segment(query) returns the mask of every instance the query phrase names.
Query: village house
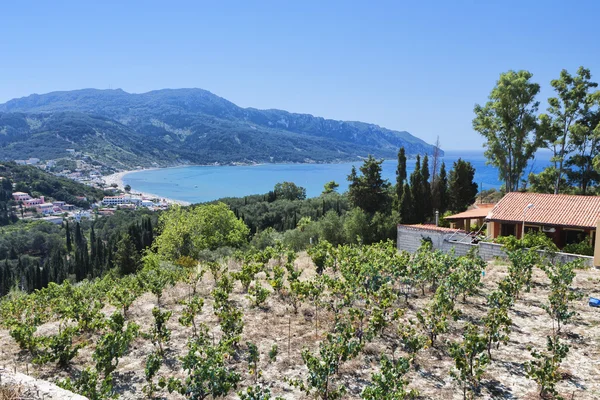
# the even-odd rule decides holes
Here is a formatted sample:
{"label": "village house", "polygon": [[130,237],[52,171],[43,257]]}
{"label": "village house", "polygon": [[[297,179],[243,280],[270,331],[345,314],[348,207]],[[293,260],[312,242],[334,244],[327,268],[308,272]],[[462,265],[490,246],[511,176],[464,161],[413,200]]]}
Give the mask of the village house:
{"label": "village house", "polygon": [[600,196],[582,196],[578,195],[550,194],[511,192],[506,195],[494,206],[486,217],[488,236],[493,239],[502,236],[513,235],[520,239],[525,232],[541,232],[550,238],[560,249],[569,244],[578,243],[588,239],[594,246],[596,234],[596,227],[600,218]]}
{"label": "village house", "polygon": [[46,202],[44,196],[40,196],[39,198],[30,198],[26,200],[23,200],[23,206],[26,207],[34,207],[42,204]]}
{"label": "village house", "polygon": [[[596,242],[596,230],[600,228],[600,196],[562,195],[532,193],[512,192],[505,195],[496,205],[478,205],[467,211],[444,218],[451,222],[452,227],[446,228],[430,225],[397,225],[397,250],[416,251],[424,240],[432,243],[433,248],[446,252],[452,251],[462,256],[475,247],[485,261],[506,256],[502,246],[494,241],[501,236],[514,236],[520,240],[526,232],[539,232],[547,236],[561,249],[570,244],[586,242],[594,247],[594,257],[571,254],[561,252],[557,253],[562,263],[581,258],[587,266],[600,266],[600,242]],[[485,230],[476,235],[471,228],[474,223],[478,227],[483,225]]]}
{"label": "village house", "polygon": [[31,199],[30,195],[26,193],[22,192],[13,192],[12,195],[14,200],[17,201],[23,201]]}
{"label": "village house", "polygon": [[54,207],[55,206],[51,203],[44,203],[36,206],[36,210],[38,213],[46,215],[51,214],[55,212]]}
{"label": "village house", "polygon": [[445,220],[450,222],[450,227],[454,229],[461,229],[469,231],[473,224],[480,228],[485,222],[485,220],[491,210],[496,205],[493,203],[483,203],[481,204],[475,204],[469,209],[463,212],[449,216],[444,217]]}

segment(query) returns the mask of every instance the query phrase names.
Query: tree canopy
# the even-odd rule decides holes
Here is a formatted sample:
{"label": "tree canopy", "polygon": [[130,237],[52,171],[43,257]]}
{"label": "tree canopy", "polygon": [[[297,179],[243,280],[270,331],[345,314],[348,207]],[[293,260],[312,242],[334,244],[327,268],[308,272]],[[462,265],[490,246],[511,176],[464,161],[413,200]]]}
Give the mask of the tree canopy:
{"label": "tree canopy", "polygon": [[383,159],[377,161],[373,156],[369,155],[360,168],[361,175],[358,174],[354,166],[348,178],[350,185],[348,195],[350,200],[353,205],[360,208],[371,215],[378,211],[384,211],[388,209],[390,202],[390,198],[388,191],[390,184],[387,179],[382,179],[382,167]]}
{"label": "tree canopy", "polygon": [[511,71],[501,74],[499,79],[489,96],[489,100],[484,106],[476,105],[474,109],[476,116],[473,121],[473,128],[485,138],[486,155],[488,162],[499,169],[499,178],[503,181],[507,191],[516,191],[528,162],[542,143],[542,136],[538,128],[537,112],[539,104],[536,97],[540,89],[540,85],[531,81],[533,75],[527,71],[522,70],[517,72]]}
{"label": "tree canopy", "polygon": [[158,253],[168,259],[173,260],[183,256],[198,258],[201,251],[206,249],[213,250],[223,246],[237,247],[246,242],[249,234],[249,228],[223,203],[200,205],[188,208],[175,207],[160,216],[159,222],[163,232],[156,239],[154,244]]}

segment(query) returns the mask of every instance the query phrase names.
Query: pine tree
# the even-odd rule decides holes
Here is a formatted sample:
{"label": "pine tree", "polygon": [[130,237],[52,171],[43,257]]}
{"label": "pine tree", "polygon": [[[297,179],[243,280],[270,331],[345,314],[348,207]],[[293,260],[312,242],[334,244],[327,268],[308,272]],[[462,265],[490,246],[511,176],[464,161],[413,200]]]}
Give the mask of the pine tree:
{"label": "pine tree", "polygon": [[350,181],[348,196],[353,205],[360,208],[368,214],[372,215],[378,212],[389,212],[390,198],[388,191],[390,185],[387,179],[382,179],[382,166],[383,160],[376,160],[373,156],[369,155],[360,168],[361,174],[359,177],[356,170],[353,166],[351,173],[348,177],[348,181]]}
{"label": "pine tree", "polygon": [[404,188],[404,184],[407,177],[406,166],[406,158],[405,151],[404,147],[400,147],[398,154],[398,164],[396,174],[396,204],[399,206],[401,202]]}
{"label": "pine tree", "polygon": [[423,159],[421,170],[422,194],[423,214],[424,220],[430,219],[433,214],[432,199],[431,186],[429,181],[430,177],[429,164],[427,155],[425,155]]}

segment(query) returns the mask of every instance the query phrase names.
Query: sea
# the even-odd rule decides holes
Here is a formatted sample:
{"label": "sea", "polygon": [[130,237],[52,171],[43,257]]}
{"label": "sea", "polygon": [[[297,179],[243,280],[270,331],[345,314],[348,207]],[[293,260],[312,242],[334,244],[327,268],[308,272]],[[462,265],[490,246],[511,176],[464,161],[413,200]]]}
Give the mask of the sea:
{"label": "sea", "polygon": [[[187,166],[137,171],[126,174],[123,178],[124,184],[129,184],[134,190],[176,200],[192,203],[206,202],[226,197],[241,197],[254,194],[263,194],[273,189],[277,183],[287,181],[306,188],[307,197],[317,196],[322,192],[324,184],[332,180],[340,184],[338,191],[342,192],[348,189],[347,178],[353,165],[358,169],[362,163],[361,159],[354,162],[327,164],[268,164],[233,166]],[[460,158],[470,162],[475,167],[475,180],[479,186],[479,190],[498,189],[501,185],[496,168],[486,164],[486,159],[482,151],[467,150],[463,151],[445,151],[443,158],[448,172],[451,168],[453,163]],[[541,150],[528,165],[525,175],[531,172],[537,173],[550,164],[551,153]],[[385,160],[382,165],[382,177],[395,184],[397,160]],[[407,162],[407,171],[409,175],[414,170],[415,160],[410,158]]]}

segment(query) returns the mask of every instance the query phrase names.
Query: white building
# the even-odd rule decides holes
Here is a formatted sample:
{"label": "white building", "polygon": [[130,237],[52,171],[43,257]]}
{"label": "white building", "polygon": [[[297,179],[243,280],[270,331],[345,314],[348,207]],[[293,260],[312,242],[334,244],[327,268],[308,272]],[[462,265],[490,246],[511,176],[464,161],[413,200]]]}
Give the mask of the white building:
{"label": "white building", "polygon": [[142,201],[141,197],[136,197],[129,195],[121,195],[119,196],[105,196],[102,201],[102,205],[110,206],[130,204],[139,205]]}

